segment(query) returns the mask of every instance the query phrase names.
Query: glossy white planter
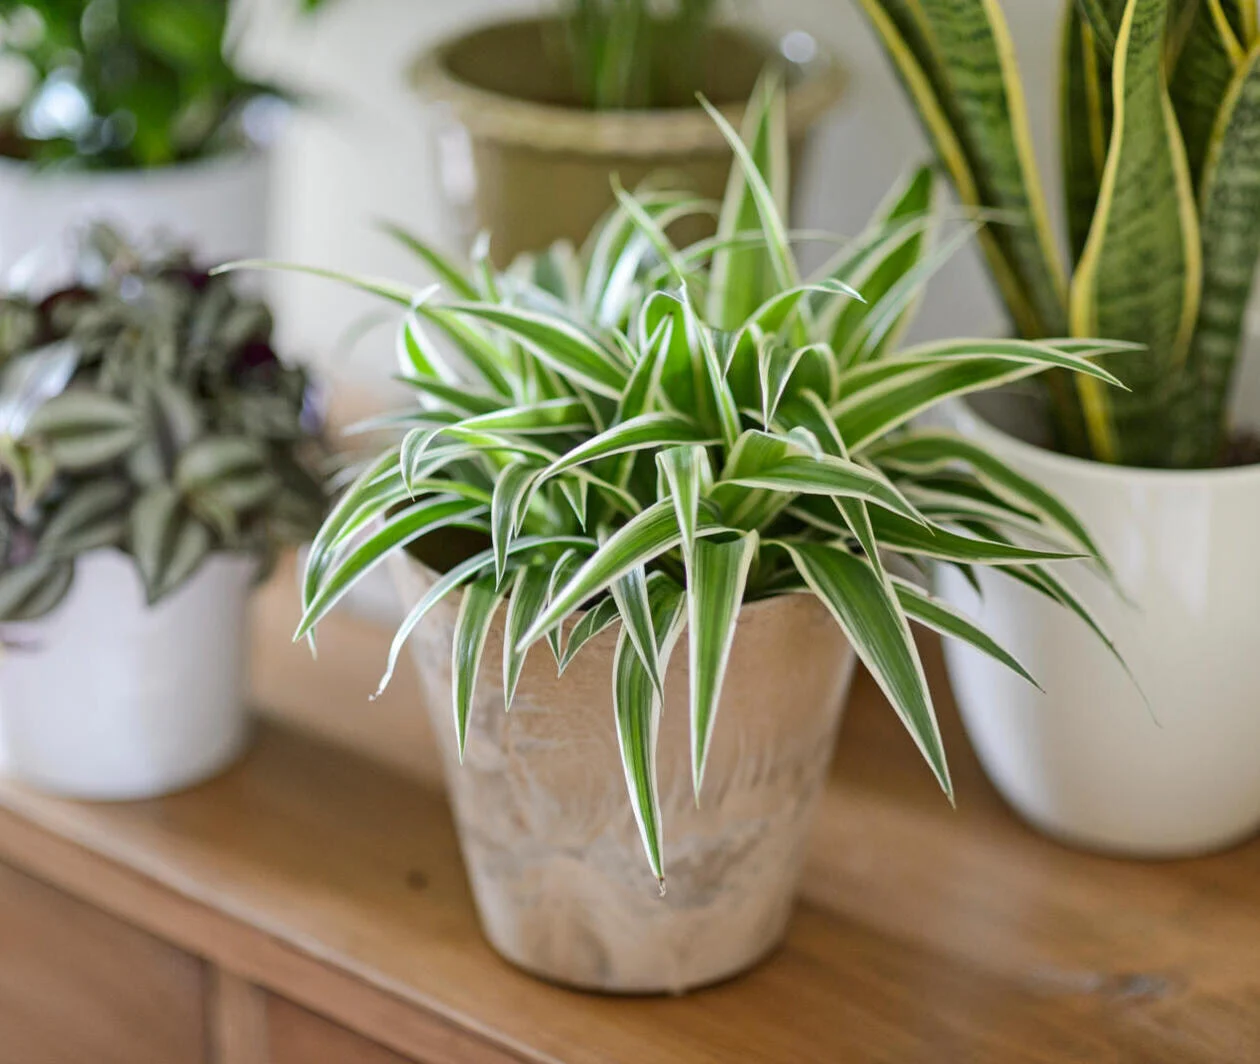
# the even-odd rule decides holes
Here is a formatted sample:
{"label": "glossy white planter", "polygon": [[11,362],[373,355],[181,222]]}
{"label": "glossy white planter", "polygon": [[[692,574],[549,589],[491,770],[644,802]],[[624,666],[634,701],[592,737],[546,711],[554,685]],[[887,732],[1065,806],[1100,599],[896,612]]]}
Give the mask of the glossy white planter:
{"label": "glossy white planter", "polygon": [[952,570],[942,569],[940,583],[945,598],[975,617],[1022,661],[1045,688],[1045,695],[969,649],[947,643],[946,658],[955,694],[970,737],[989,775],[1012,806],[1044,831],[1078,845],[1131,856],[1168,857],[1211,851],[1242,839],[1260,828],[1260,553],[1260,467],[1186,472],[1118,468],[1069,458],[1020,442],[958,406],[954,412],[955,426],[1062,498],[1083,519],[1113,566],[1132,605],[1127,605],[1081,564],[1071,562],[1057,570],[1108,629],[1149,699],[1149,708],[1124,672],[1081,622],[1040,596],[992,573],[980,573],[983,600]]}
{"label": "glossy white planter", "polygon": [[81,557],[69,596],[47,617],[33,623],[3,625],[3,636],[15,645],[0,657],[0,763],[7,772],[61,796],[98,800],[125,800],[152,797],[178,790],[216,774],[241,753],[249,734],[245,697],[247,653],[246,605],[256,565],[251,559],[226,555],[213,556],[185,585],[149,609],[132,560],[115,551],[100,551]]}
{"label": "glossy white planter", "polygon": [[133,240],[163,233],[192,248],[199,262],[213,263],[236,257],[265,254],[268,228],[269,168],[267,155],[260,152],[211,158],[203,161],[145,170],[69,173],[41,172],[26,163],[0,159],[0,277],[16,285],[62,279],[72,261],[75,232],[90,221],[107,221]]}

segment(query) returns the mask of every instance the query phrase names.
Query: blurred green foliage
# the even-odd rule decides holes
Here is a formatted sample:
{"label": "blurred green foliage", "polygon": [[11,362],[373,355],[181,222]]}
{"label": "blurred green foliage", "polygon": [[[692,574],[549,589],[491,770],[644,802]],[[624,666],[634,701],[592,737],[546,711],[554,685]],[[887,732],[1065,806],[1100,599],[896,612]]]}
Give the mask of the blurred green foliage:
{"label": "blurred green foliage", "polygon": [[[223,51],[229,13],[228,0],[0,0],[0,59],[25,68],[26,88],[8,112],[0,111],[0,154],[25,158],[43,164],[62,164],[90,168],[154,167],[191,159],[241,144],[241,113],[252,99],[281,93],[273,86],[243,78]],[[297,0],[303,9],[318,7],[322,0]]]}

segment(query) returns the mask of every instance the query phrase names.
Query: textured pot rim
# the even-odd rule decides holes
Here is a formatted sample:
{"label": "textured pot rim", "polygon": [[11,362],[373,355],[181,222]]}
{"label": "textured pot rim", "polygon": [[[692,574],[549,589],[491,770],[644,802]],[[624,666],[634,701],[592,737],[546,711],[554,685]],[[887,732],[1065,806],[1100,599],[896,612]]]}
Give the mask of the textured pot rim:
{"label": "textured pot rim", "polygon": [[1222,486],[1238,484],[1260,488],[1260,463],[1246,466],[1200,469],[1162,469],[1110,464],[1060,453],[1019,439],[994,425],[964,399],[953,402],[955,416],[965,424],[966,430],[991,449],[1003,449],[1016,454],[1030,464],[1052,473],[1121,486],[1137,482],[1154,487],[1187,487]]}
{"label": "textured pot rim", "polygon": [[[449,72],[446,59],[456,46],[495,26],[533,25],[547,20],[538,18],[516,18],[484,22],[443,41],[423,53],[411,64],[409,81],[423,96],[451,105],[461,121],[476,136],[546,152],[644,157],[648,158],[691,153],[719,153],[727,149],[725,139],[704,110],[698,107],[593,111],[527,101],[473,85]],[[805,77],[787,89],[788,128],[795,136],[812,126],[839,100],[848,82],[844,70],[830,56],[823,54],[801,67]],[[742,103],[720,105],[719,110],[737,125],[746,107]]]}
{"label": "textured pot rim", "polygon": [[46,169],[26,160],[0,155],[0,176],[13,176],[37,179],[42,182],[65,184],[76,183],[84,185],[92,184],[121,183],[151,184],[172,180],[192,180],[200,176],[244,171],[267,165],[271,155],[270,149],[261,145],[250,148],[240,148],[153,167],[133,167],[75,170]]}

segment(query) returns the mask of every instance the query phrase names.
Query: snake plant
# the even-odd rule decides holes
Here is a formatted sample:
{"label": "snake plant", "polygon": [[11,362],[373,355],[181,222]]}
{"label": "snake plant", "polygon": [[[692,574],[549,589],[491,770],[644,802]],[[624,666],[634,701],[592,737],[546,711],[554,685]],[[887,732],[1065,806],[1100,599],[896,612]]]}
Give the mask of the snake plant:
{"label": "snake plant", "polygon": [[423,290],[382,280],[337,276],[399,305],[399,378],[417,393],[415,407],[372,424],[397,428],[400,441],[369,463],[345,492],[313,543],[305,573],[300,638],[310,633],[355,583],[393,551],[418,550],[437,530],[463,529],[467,556],[442,573],[401,624],[390,651],[384,685],[413,630],[445,595],[462,594],[454,638],[453,716],[460,754],[488,632],[497,615],[505,626],[502,691],[509,708],[526,654],[543,641],[562,671],[593,635],[619,624],[612,696],[629,793],[651,868],[664,876],[654,749],[670,648],[688,627],[692,769],[698,797],[741,603],[783,594],[812,593],[830,610],[948,792],[951,784],[931,699],[909,621],[968,642],[1026,677],[1019,663],[986,634],[925,591],[913,575],[929,562],[992,566],[1095,623],[1053,570],[1053,562],[1099,554],[1080,522],[1052,496],[975,445],[946,432],[908,427],[915,415],[946,398],[1029,378],[1050,367],[1116,384],[1092,359],[1127,345],[1096,341],[948,340],[900,349],[896,341],[928,276],[971,232],[966,227],[936,247],[931,171],[913,173],[861,236],[839,247],[818,275],[803,280],[784,217],[789,184],[783,96],[767,83],[757,90],[741,136],[713,111],[736,156],[714,238],[679,249],[666,236],[673,221],[707,206],[680,192],[625,193],[579,255],[562,245],[494,273],[482,245],[469,272],[402,233],[439,282]]}
{"label": "snake plant", "polygon": [[1090,379],[1047,375],[1062,448],[1103,461],[1158,467],[1212,466],[1226,444],[1228,402],[1260,241],[1260,50],[1255,0],[1063,0],[1061,62],[1061,147],[1071,268],[1065,271],[1047,217],[1032,150],[1020,76],[999,0],[861,0],[963,202],[1013,213],[1016,223],[981,235],[990,268],[1020,336],[1097,335],[1142,343],[1144,352],[1112,356],[1105,362],[1131,389],[1128,393],[1100,388]]}
{"label": "snake plant", "polygon": [[32,620],[56,607],[71,587],[78,555],[111,547],[133,556],[151,604],[179,587],[213,550],[253,554],[264,569],[280,544],[310,537],[325,512],[325,494],[318,468],[323,451],[308,405],[306,372],[280,365],[270,345],[271,319],[264,303],[236,294],[225,279],[211,279],[181,256],[143,260],[107,229],[97,229],[84,239],[78,283],[37,301],[13,295],[0,299],[0,620]]}

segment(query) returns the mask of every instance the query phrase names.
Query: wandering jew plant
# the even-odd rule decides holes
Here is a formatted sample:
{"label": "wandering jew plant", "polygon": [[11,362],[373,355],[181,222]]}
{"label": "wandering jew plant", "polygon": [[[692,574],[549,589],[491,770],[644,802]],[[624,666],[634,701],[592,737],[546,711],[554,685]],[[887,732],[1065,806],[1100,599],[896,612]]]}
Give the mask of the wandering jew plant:
{"label": "wandering jew plant", "polygon": [[16,295],[0,298],[0,620],[32,620],[55,608],[72,585],[76,557],[90,551],[114,547],[133,556],[152,604],[183,584],[213,550],[249,553],[265,568],[281,543],[302,541],[314,532],[327,508],[319,468],[323,451],[307,405],[308,382],[304,370],[282,366],[270,346],[271,318],[264,304],[236,293],[225,278],[211,278],[181,257],[147,261],[103,227],[84,240],[77,283],[37,302]]}
{"label": "wandering jew plant", "polygon": [[[714,239],[676,249],[666,235],[672,221],[706,206],[679,192],[619,193],[619,203],[579,257],[559,246],[498,276],[480,254],[469,277],[421,243],[405,237],[440,280],[425,292],[375,280],[349,279],[404,308],[398,343],[402,380],[418,393],[418,405],[386,422],[406,431],[401,443],[369,463],[340,500],[313,543],[303,585],[304,616],[297,634],[306,636],[358,579],[394,550],[424,550],[424,537],[452,527],[469,531],[468,556],[443,573],[401,624],[390,652],[386,682],[412,630],[444,595],[462,594],[454,640],[454,722],[461,752],[487,632],[500,612],[506,629],[502,687],[508,708],[529,648],[545,640],[563,671],[584,643],[609,626],[621,625],[611,684],[629,794],[653,871],[663,877],[655,746],[669,651],[688,629],[692,763],[698,797],[740,604],[780,594],[810,592],[827,605],[947,790],[951,785],[927,684],[908,622],[912,619],[969,643],[1025,676],[1023,668],[991,638],[906,577],[933,559],[959,566],[992,565],[1093,622],[1048,563],[1099,554],[1081,524],[1055,499],[981,449],[946,432],[906,427],[914,416],[943,399],[1027,378],[1053,366],[1115,385],[1090,359],[1122,345],[1091,341],[951,340],[898,350],[897,339],[928,276],[970,232],[933,246],[933,175],[922,169],[895,192],[866,232],[841,248],[815,278],[803,282],[784,221],[788,180],[782,96],[768,84],[757,89],[742,138],[712,111],[737,155]],[[436,329],[463,356],[457,365],[432,339]]]}
{"label": "wandering jew plant", "polygon": [[1255,0],[1065,0],[1061,52],[1061,142],[1072,275],[1065,277],[1040,188],[1014,52],[999,0],[860,0],[895,65],[963,203],[1015,213],[1028,224],[995,228],[980,236],[993,274],[1020,336],[1097,335],[1139,342],[1146,350],[1106,360],[1131,388],[1128,393],[1104,388],[1096,378],[1048,374],[1061,447],[1105,461],[1148,466],[1203,467],[1218,461],[1226,442],[1228,399],[1260,244],[1260,48]]}

